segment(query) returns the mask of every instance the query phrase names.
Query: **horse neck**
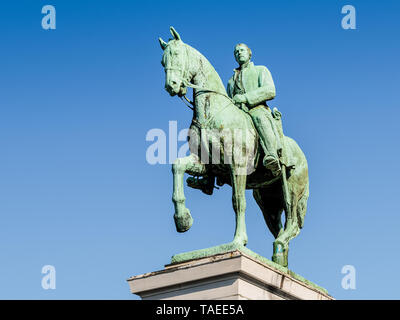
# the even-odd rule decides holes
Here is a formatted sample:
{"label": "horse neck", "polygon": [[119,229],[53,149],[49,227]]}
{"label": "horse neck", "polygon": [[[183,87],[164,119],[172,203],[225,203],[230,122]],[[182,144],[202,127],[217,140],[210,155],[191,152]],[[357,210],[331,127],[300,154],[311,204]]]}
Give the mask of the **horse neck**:
{"label": "horse neck", "polygon": [[[216,71],[211,64],[202,54],[192,47],[188,46],[190,49],[189,59],[190,63],[190,71],[193,83],[197,86],[226,94],[226,91],[221,79]],[[195,94],[200,90],[194,90],[194,101],[195,103],[194,118],[202,124],[221,108],[221,103],[217,103],[221,100],[221,95],[213,93],[207,93]]]}

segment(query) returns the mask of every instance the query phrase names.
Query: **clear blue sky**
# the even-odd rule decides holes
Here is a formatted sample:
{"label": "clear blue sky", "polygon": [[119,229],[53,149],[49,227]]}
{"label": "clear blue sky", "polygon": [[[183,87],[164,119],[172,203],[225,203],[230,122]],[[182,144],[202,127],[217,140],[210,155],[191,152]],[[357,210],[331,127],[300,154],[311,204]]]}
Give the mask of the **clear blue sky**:
{"label": "clear blue sky", "polygon": [[[160,63],[162,53],[157,38],[169,39],[169,25],[176,27],[184,41],[199,50],[209,59],[226,84],[236,64],[233,57],[233,46],[239,42],[247,43],[253,51],[253,63],[266,65],[272,73],[277,89],[277,98],[271,103],[284,113],[284,132],[297,141],[308,157],[310,177],[310,197],[304,230],[290,243],[290,269],[325,287],[337,299],[399,299],[400,278],[391,275],[400,267],[398,231],[400,227],[399,175],[399,57],[400,3],[396,1],[159,1],[7,1],[0,5],[0,298],[29,299],[132,299],[126,280],[129,276],[162,269],[173,254],[232,241],[234,227],[234,215],[231,205],[231,189],[225,185],[211,198],[198,191],[186,189],[187,204],[195,220],[192,230],[184,234],[177,234],[173,223],[172,179],[170,165],[148,165],[145,156],[149,143],[145,139],[146,133],[154,127],[168,131],[168,121],[177,121],[179,130],[190,126],[190,113],[178,98],[171,98],[164,90],[164,72]],[[273,239],[249,191],[247,195],[247,221],[250,249],[267,257],[271,256]],[[55,5],[57,12],[57,29],[45,31],[41,27],[41,7],[47,4]],[[341,7],[346,4],[353,4],[357,11],[357,30],[341,29]],[[43,290],[41,268],[48,263],[56,268],[56,290]],[[353,265],[356,269],[356,290],[344,290],[341,286],[343,265]]]}

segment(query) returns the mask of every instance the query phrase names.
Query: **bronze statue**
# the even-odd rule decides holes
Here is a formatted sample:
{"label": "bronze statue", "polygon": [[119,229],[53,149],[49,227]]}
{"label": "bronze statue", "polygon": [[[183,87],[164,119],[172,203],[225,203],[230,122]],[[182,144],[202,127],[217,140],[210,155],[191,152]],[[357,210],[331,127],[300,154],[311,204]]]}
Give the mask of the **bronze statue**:
{"label": "bronze statue", "polygon": [[271,75],[268,69],[263,66],[256,66],[250,61],[252,53],[246,44],[239,44],[235,46],[234,55],[239,67],[234,70],[234,74],[227,84],[227,93],[240,108],[249,113],[260,137],[260,143],[263,149],[265,155],[263,161],[264,166],[272,172],[274,176],[278,176],[281,171],[278,154],[278,151],[282,153],[282,148],[278,142],[279,137],[276,133],[275,124],[274,125],[271,111],[265,101],[272,100],[275,96],[275,86]]}
{"label": "bronze statue", "polygon": [[[159,39],[163,51],[162,64],[166,73],[165,87],[171,96],[177,95],[189,101],[193,107],[193,116],[189,136],[190,155],[176,160],[172,166],[173,176],[173,201],[175,208],[174,220],[178,232],[185,232],[192,226],[193,220],[189,210],[185,205],[183,185],[184,172],[194,176],[188,180],[188,185],[200,189],[208,194],[212,194],[215,178],[218,185],[228,184],[232,186],[232,202],[236,217],[236,228],[232,245],[240,247],[246,245],[248,240],[245,222],[245,212],[246,206],[245,189],[253,189],[254,198],[261,209],[268,227],[276,239],[273,246],[273,261],[283,266],[288,266],[288,257],[289,241],[298,235],[303,226],[309,192],[308,169],[306,158],[296,142],[283,134],[280,112],[276,109],[270,110],[265,102],[274,98],[275,90],[271,75],[266,67],[253,65],[250,61],[252,51],[241,43],[235,47],[235,57],[239,64],[233,77],[229,80],[227,93],[217,72],[202,54],[182,41],[180,35],[171,27],[173,38],[167,42]],[[193,88],[193,102],[186,97],[187,88]],[[280,216],[285,210],[285,222],[283,227]],[[202,176],[205,180],[197,179]]]}

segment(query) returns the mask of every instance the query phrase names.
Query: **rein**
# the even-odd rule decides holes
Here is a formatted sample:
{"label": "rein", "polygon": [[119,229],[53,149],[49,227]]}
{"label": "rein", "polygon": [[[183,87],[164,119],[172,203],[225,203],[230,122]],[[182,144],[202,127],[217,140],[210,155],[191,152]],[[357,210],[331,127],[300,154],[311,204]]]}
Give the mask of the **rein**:
{"label": "rein", "polygon": [[[208,92],[218,94],[223,96],[229,100],[234,104],[236,103],[226,94],[213,90],[201,87],[193,84],[182,78],[181,80],[186,87],[190,87],[190,88],[205,92],[206,93]],[[184,95],[185,99],[194,106],[194,103],[187,98],[186,95]]]}
{"label": "rein", "polygon": [[[235,102],[228,96],[227,95],[217,91],[204,88],[201,87],[190,83],[185,80],[186,79],[181,79],[185,86],[194,89],[202,91],[206,93],[208,92],[218,94],[223,96],[228,99],[231,103],[235,105]],[[206,128],[207,124],[217,115],[224,110],[231,104],[229,103],[222,108],[212,117],[211,117],[203,124],[199,122],[194,118],[193,118],[192,122],[200,129]],[[184,95],[183,97],[194,107],[195,107],[195,103],[193,102]],[[191,109],[193,110],[195,109],[191,107],[180,97],[183,102]]]}

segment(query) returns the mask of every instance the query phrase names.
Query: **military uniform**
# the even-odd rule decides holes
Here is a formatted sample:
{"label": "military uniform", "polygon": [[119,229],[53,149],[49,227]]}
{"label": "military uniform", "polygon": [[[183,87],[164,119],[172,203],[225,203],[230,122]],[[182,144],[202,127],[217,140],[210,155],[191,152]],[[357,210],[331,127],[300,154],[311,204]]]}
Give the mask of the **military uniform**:
{"label": "military uniform", "polygon": [[[249,62],[233,70],[234,74],[228,82],[227,89],[228,95],[232,98],[238,94],[245,96],[247,102],[238,107],[249,113],[260,137],[260,142],[265,154],[264,161],[264,165],[268,168],[272,170],[275,175],[279,174],[280,170],[278,152],[282,149],[270,108],[267,106],[266,101],[273,99],[275,96],[275,86],[271,75],[268,69],[264,66],[255,66],[253,62]],[[268,167],[272,160],[273,164],[272,167]]]}

